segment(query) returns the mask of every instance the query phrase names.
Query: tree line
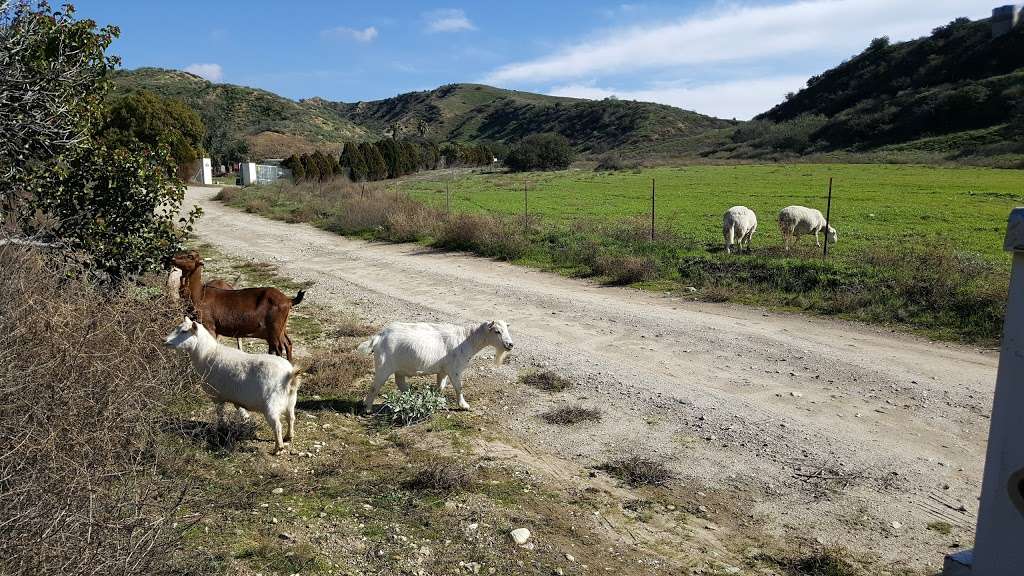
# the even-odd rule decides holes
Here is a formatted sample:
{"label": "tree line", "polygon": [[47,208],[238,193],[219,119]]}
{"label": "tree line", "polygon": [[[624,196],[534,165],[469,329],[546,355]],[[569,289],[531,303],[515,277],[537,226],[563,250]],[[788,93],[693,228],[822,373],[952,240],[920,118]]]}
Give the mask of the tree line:
{"label": "tree line", "polygon": [[496,158],[493,151],[486,145],[469,145],[458,143],[445,143],[442,147],[433,142],[387,138],[374,142],[347,142],[338,157],[319,151],[300,155],[292,154],[281,165],[290,170],[295,181],[325,181],[344,174],[353,181],[374,181],[395,178],[424,170],[431,170],[446,166],[479,166],[491,164]]}

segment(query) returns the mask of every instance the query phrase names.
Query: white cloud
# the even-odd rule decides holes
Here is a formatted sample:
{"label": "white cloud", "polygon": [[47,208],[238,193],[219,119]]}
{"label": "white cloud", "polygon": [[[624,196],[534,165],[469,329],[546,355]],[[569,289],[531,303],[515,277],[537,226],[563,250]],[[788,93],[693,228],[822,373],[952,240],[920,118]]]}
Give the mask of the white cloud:
{"label": "white cloud", "polygon": [[612,96],[620,99],[662,103],[712,116],[745,120],[767,110],[782,100],[786,93],[798,91],[805,83],[807,75],[788,75],[784,76],[731,81],[695,86],[656,86],[642,89],[622,90],[578,84],[559,86],[547,92],[552,95],[592,99],[601,99]]}
{"label": "white cloud", "polygon": [[732,4],[709,13],[671,22],[609,30],[589,40],[569,45],[554,53],[531,60],[505,65],[491,72],[484,81],[498,84],[576,79],[596,75],[732,61],[754,61],[791,54],[825,50],[851,53],[864,48],[872,37],[888,35],[895,41],[926,34],[933,28],[960,16],[977,18],[989,15],[992,2],[979,0],[934,0],[927,2],[884,0],[799,0],[780,4],[766,5]]}
{"label": "white cloud", "polygon": [[184,68],[184,71],[194,74],[212,82],[217,82],[221,80],[223,76],[223,70],[220,64],[213,63],[193,63]]}
{"label": "white cloud", "polygon": [[378,37],[378,30],[373,25],[362,29],[356,29],[348,27],[340,26],[321,31],[321,37],[326,38],[338,38],[351,39],[358,42],[367,43],[372,41]]}
{"label": "white cloud", "polygon": [[445,32],[454,32],[472,30],[477,29],[461,9],[440,9],[423,14],[427,21],[427,31],[432,33]]}

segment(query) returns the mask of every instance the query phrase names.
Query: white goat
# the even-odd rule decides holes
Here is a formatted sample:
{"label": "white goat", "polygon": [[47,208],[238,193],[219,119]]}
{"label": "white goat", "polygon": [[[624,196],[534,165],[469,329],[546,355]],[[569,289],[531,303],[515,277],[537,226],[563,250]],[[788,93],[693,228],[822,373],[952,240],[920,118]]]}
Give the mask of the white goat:
{"label": "white goat", "polygon": [[181,297],[180,295],[182,276],[182,269],[172,266],[168,274],[166,282],[166,288],[168,297],[173,301],[179,301]]}
{"label": "white goat", "polygon": [[819,232],[825,231],[827,225],[826,241],[836,244],[838,237],[837,231],[832,226],[828,226],[825,217],[819,210],[802,206],[788,206],[780,211],[778,215],[778,222],[785,244],[785,250],[789,250],[792,244],[796,242],[801,235],[814,233],[816,245],[820,247]]}
{"label": "white goat", "polygon": [[405,379],[410,376],[436,374],[439,389],[443,391],[449,378],[457,394],[459,407],[467,411],[469,407],[462,394],[462,375],[470,361],[483,347],[492,346],[496,350],[495,363],[500,366],[506,353],[514,347],[506,322],[499,320],[474,325],[462,326],[447,324],[411,323],[392,323],[370,339],[360,344],[357,350],[366,354],[374,354],[376,370],[372,386],[364,402],[365,411],[369,412],[378,393],[388,378],[394,373],[397,387],[403,392],[409,389]]}
{"label": "white goat", "polygon": [[744,206],[734,206],[726,211],[723,216],[723,231],[726,253],[732,253],[735,246],[737,252],[742,252],[744,243],[748,252],[750,252],[750,245],[752,237],[757,227],[756,213]]}
{"label": "white goat", "polygon": [[[203,377],[205,390],[217,404],[218,422],[223,421],[224,403],[231,403],[238,407],[262,413],[273,431],[275,439],[275,453],[279,453],[294,435],[295,407],[300,380],[300,370],[283,357],[267,354],[251,354],[220,344],[201,324],[186,317],[165,339],[165,344],[173,348],[186,350],[189,354],[193,367]],[[287,423],[287,433],[282,436],[281,413],[286,413]]]}

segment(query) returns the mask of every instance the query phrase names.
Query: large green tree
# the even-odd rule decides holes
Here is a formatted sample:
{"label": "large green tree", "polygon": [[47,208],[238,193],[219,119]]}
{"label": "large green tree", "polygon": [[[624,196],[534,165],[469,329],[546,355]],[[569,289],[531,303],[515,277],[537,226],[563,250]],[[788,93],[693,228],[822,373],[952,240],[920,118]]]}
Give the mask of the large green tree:
{"label": "large green tree", "polygon": [[545,133],[526,137],[512,148],[505,159],[505,163],[511,171],[552,170],[567,168],[573,161],[574,153],[568,140],[563,136],[553,133]]}
{"label": "large green tree", "polygon": [[379,180],[387,178],[388,174],[388,168],[377,146],[368,142],[363,142],[359,144],[360,151],[366,161],[367,169],[367,180]]}
{"label": "large green tree", "polygon": [[180,100],[164,97],[144,90],[121,97],[111,105],[101,129],[101,136],[109,146],[124,147],[134,140],[151,144],[166,144],[178,166],[189,165],[204,153],[202,145],[206,131],[200,116]]}
{"label": "large green tree", "polygon": [[345,144],[338,163],[344,168],[348,169],[349,177],[353,182],[366,180],[368,173],[367,164],[358,144],[353,142],[349,142]]}
{"label": "large green tree", "polygon": [[114,27],[98,28],[92,20],[78,20],[71,5],[56,12],[43,2],[33,6],[25,2],[0,11],[0,171],[0,209],[6,234],[22,234],[50,244],[63,253],[89,265],[89,269],[110,280],[118,281],[164,265],[169,255],[181,247],[183,239],[200,212],[196,207],[185,218],[178,218],[185,187],[171,176],[176,166],[167,143],[130,140],[112,142],[103,138],[108,75],[119,61],[105,52],[119,31]]}

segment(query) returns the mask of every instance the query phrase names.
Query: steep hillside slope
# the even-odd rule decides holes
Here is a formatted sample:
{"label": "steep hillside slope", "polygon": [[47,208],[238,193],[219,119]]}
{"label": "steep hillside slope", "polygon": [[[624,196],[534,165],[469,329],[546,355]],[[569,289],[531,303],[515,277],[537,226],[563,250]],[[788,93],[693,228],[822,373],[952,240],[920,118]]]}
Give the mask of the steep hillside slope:
{"label": "steep hillside slope", "polygon": [[663,105],[610,99],[595,101],[557,97],[502,89],[476,84],[451,84],[428,91],[409,93],[378,101],[353,103],[333,103],[317,100],[317,104],[329,107],[357,124],[388,133],[419,136],[437,140],[479,141],[486,140],[513,142],[531,134],[546,132],[563,133],[580,151],[601,152],[665,138],[693,135],[707,130],[729,126],[730,122]]}
{"label": "steep hillside slope", "polygon": [[[972,21],[959,19],[933,31],[930,36],[892,45],[885,38],[877,39],[862,53],[836,67],[808,80],[807,87],[765,113],[759,119],[800,125],[809,130],[809,145],[819,149],[845,149],[864,150],[882,146],[900,145],[904,148],[920,139],[922,148],[957,150],[965,154],[989,146],[991,151],[1014,149],[1014,141],[1020,138],[1019,122],[1024,110],[1024,28],[1019,28],[1004,36],[992,39],[989,20]],[[967,131],[956,138],[935,138]]]}

